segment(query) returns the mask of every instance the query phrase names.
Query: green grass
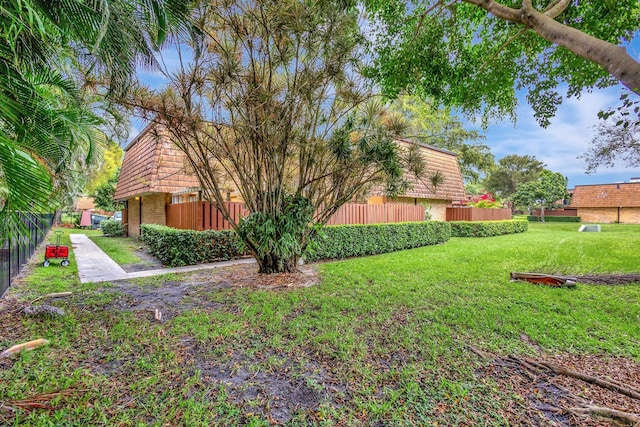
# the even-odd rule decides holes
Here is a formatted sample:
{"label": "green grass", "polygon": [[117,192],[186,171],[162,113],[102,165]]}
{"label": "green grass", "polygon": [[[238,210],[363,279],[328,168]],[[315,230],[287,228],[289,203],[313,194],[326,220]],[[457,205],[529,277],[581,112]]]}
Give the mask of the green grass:
{"label": "green grass", "polygon": [[107,237],[100,235],[95,235],[90,237],[93,242],[98,246],[110,257],[117,263],[121,265],[131,264],[140,262],[141,258],[136,255],[135,251],[139,249],[140,243],[131,238],[119,237]]}
{"label": "green grass", "polygon": [[[323,283],[310,288],[277,291],[201,286],[185,297],[194,305],[164,323],[153,322],[150,312],[118,310],[128,297],[96,285],[81,286],[69,275],[75,266],[38,268],[11,293],[32,296],[48,291],[75,290],[74,297],[56,303],[69,312],[63,319],[26,318],[16,321],[0,313],[0,322],[14,322],[0,334],[0,347],[44,336],[52,341],[48,347],[20,355],[0,370],[0,404],[48,392],[69,389],[68,395],[55,398],[51,411],[39,410],[5,418],[8,423],[30,425],[74,424],[79,425],[269,425],[268,408],[278,404],[277,390],[268,388],[289,381],[295,385],[283,399],[294,398],[299,391],[329,393],[333,398],[291,412],[286,425],[370,425],[379,422],[389,425],[508,425],[502,407],[527,399],[476,372],[484,363],[467,349],[471,346],[501,354],[535,354],[534,343],[547,353],[596,354],[605,359],[614,355],[640,364],[640,284],[613,286],[578,285],[576,289],[560,289],[508,281],[510,271],[532,271],[567,274],[638,272],[637,255],[640,251],[640,225],[604,225],[602,233],[577,233],[578,224],[532,223],[527,233],[488,238],[453,238],[447,244],[319,265]],[[276,378],[265,385],[266,395],[239,392],[229,381],[212,381],[220,373],[246,377],[240,387],[269,378]],[[171,275],[135,281],[145,292],[191,280],[192,275]],[[518,405],[510,407],[523,417],[528,413]]]}

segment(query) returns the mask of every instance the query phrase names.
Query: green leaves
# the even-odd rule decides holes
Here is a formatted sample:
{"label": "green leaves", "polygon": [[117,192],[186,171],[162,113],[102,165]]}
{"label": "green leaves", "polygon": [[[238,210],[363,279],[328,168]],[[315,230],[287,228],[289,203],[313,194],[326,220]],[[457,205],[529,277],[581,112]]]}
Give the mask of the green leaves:
{"label": "green leaves", "polygon": [[[637,32],[639,14],[637,1],[602,2],[598,1],[571,2],[554,20],[542,13],[537,13],[535,22],[523,22],[523,2],[508,0],[493,1],[491,13],[485,10],[485,2],[466,0],[459,2],[420,0],[408,2],[393,0],[386,2],[364,0],[364,4],[370,15],[375,37],[373,66],[368,69],[368,75],[376,79],[386,95],[394,97],[404,90],[434,99],[435,103],[458,107],[466,114],[482,114],[483,123],[507,116],[514,118],[517,102],[516,91],[523,89],[528,92],[527,98],[540,125],[547,125],[561,101],[559,86],[566,83],[568,96],[578,96],[583,90],[611,86],[619,79],[624,85],[634,85],[625,78],[638,73],[638,62],[615,47],[623,40],[628,40]],[[606,64],[611,63],[626,64],[625,73],[620,73]],[[538,12],[544,12],[551,2],[533,2]]]}

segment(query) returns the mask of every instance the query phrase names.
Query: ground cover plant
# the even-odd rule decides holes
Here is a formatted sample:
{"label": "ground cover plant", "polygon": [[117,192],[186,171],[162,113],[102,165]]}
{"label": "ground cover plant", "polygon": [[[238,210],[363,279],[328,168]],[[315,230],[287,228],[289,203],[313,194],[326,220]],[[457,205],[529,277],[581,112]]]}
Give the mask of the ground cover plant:
{"label": "ground cover plant", "polygon": [[[10,291],[0,307],[0,348],[39,337],[51,340],[48,346],[0,361],[0,423],[32,425],[70,424],[83,425],[436,425],[613,425],[611,420],[568,410],[589,403],[640,414],[639,400],[533,367],[525,359],[552,362],[640,389],[640,283],[610,286],[580,284],[572,290],[508,282],[509,271],[524,271],[562,274],[637,273],[640,225],[604,225],[602,233],[578,233],[576,223],[530,224],[528,232],[487,238],[454,238],[442,245],[315,265],[320,277],[319,284],[310,270],[297,274],[259,275],[257,266],[237,266],[227,269],[103,284],[79,284],[76,279],[61,276],[73,270],[48,267],[47,274],[60,274],[56,288],[41,283],[42,267],[33,266],[29,275]],[[72,296],[49,302],[66,310],[65,317],[27,316],[19,309],[43,293],[73,290]],[[161,321],[154,320],[154,306],[165,314]]]}

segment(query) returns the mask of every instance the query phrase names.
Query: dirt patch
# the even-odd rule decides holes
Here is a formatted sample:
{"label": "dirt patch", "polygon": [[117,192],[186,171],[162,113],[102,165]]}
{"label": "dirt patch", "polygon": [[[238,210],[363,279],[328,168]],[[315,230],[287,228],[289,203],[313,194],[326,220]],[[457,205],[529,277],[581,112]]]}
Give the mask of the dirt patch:
{"label": "dirt patch", "polygon": [[272,423],[280,425],[289,422],[296,415],[304,415],[306,419],[313,418],[315,410],[321,405],[335,405],[344,399],[347,386],[336,379],[333,374],[319,364],[310,360],[293,358],[283,353],[256,354],[250,357],[234,351],[222,364],[218,358],[208,356],[206,348],[202,348],[197,344],[187,342],[186,351],[191,362],[191,369],[199,371],[203,382],[210,387],[224,386],[229,400],[236,405],[243,407],[245,413],[261,413]]}
{"label": "dirt patch", "polygon": [[618,274],[608,274],[586,275],[576,276],[577,282],[587,284],[610,285],[620,285],[634,283],[640,283],[640,273],[634,273],[626,274],[620,273]]}
{"label": "dirt patch", "polygon": [[148,311],[153,318],[156,309],[162,311],[162,320],[168,320],[186,310],[197,309],[216,309],[222,306],[207,300],[206,293],[214,289],[241,288],[250,287],[254,288],[279,290],[313,286],[319,283],[320,279],[315,268],[311,266],[303,266],[298,273],[275,274],[267,275],[259,274],[257,264],[239,264],[223,268],[203,270],[184,275],[179,282],[172,278],[168,278],[153,285],[140,286],[131,281],[123,281],[113,282],[111,287],[101,289],[101,292],[117,293],[121,296],[107,308],[117,310]]}
{"label": "dirt patch", "polygon": [[156,258],[150,255],[147,250],[146,246],[140,246],[134,253],[140,260],[139,262],[128,264],[120,265],[127,273],[133,272],[151,270],[164,268],[163,267],[162,263]]}
{"label": "dirt patch", "polygon": [[[636,415],[640,414],[640,401],[611,390],[568,376],[557,374],[548,370],[538,368],[517,357],[500,357],[492,355],[485,360],[486,365],[477,371],[477,375],[483,378],[488,377],[496,381],[501,389],[508,390],[517,397],[503,407],[504,416],[514,425],[607,426],[632,424],[623,420],[606,417],[582,414],[577,408],[594,407],[605,407]],[[547,362],[610,381],[623,383],[637,390],[640,385],[640,364],[624,358],[590,355],[581,355],[557,354],[540,356],[535,360]],[[521,414],[528,414],[525,420]]]}

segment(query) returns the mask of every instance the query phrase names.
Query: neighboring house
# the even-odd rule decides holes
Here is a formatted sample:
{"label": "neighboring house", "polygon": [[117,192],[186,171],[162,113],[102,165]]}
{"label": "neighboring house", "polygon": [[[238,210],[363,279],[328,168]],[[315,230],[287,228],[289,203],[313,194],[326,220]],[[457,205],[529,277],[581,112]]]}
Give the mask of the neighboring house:
{"label": "neighboring house", "polygon": [[629,183],[623,183],[575,186],[575,188],[570,207],[577,209],[577,214],[583,222],[620,223],[640,223],[640,182],[631,182]]}
{"label": "neighboring house", "polygon": [[184,156],[170,141],[166,132],[157,126],[149,125],[135,138],[128,145],[125,149],[125,154],[114,196],[116,200],[125,202],[127,215],[122,222],[128,224],[129,237],[138,237],[140,233],[140,224],[166,224],[165,205],[198,200],[199,183],[196,177],[191,174],[185,172]]}
{"label": "neighboring house", "polygon": [[395,198],[386,197],[374,191],[368,199],[367,204],[384,204],[388,203],[418,205],[424,206],[431,215],[431,219],[444,221],[446,217],[446,208],[453,204],[466,199],[466,193],[456,153],[440,148],[401,139],[398,143],[402,145],[415,144],[422,148],[422,153],[425,159],[429,171],[439,171],[444,179],[441,185],[433,189],[428,176],[418,179],[414,176],[408,176],[412,188],[401,197]]}
{"label": "neighboring house", "polygon": [[95,206],[94,199],[93,197],[83,196],[79,196],[76,200],[73,209],[75,211],[91,210],[95,210]]}
{"label": "neighboring house", "polygon": [[[126,217],[122,221],[127,224],[129,236],[136,237],[140,235],[140,224],[166,224],[166,205],[197,201],[201,199],[199,184],[195,176],[185,171],[185,157],[169,139],[169,135],[158,126],[148,125],[125,149],[125,154],[115,193],[115,200],[126,202]],[[429,210],[432,219],[446,220],[446,206],[465,198],[465,190],[456,155],[446,150],[420,144],[430,172],[437,170],[444,176],[443,183],[433,190],[428,177],[420,180],[409,176],[413,188],[401,197],[393,199],[374,192],[368,199],[367,204],[389,204],[421,205]],[[227,201],[241,201],[234,192],[229,192]],[[400,139],[399,144],[413,144],[413,142]]]}

